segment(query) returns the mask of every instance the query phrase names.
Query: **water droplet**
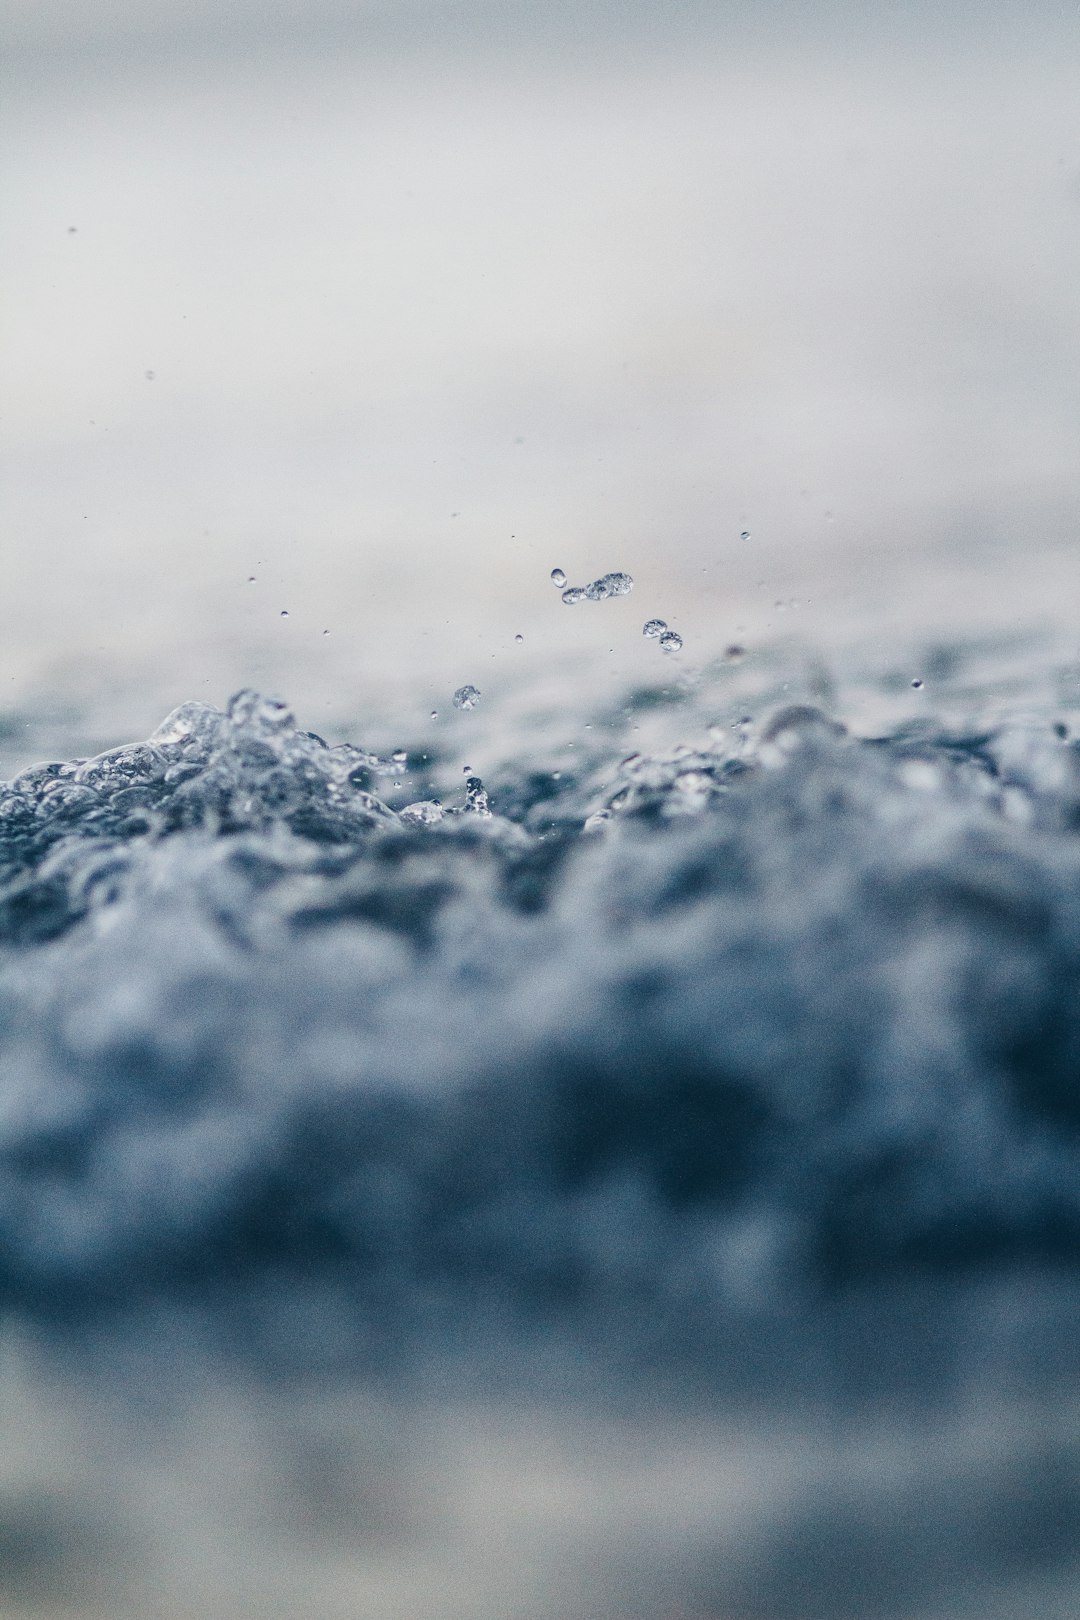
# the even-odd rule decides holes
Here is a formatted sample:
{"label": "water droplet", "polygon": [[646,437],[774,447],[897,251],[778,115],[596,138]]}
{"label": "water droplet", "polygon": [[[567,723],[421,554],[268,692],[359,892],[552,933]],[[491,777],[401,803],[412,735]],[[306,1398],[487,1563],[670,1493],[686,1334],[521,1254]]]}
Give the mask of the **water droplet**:
{"label": "water droplet", "polygon": [[645,622],[643,629],[643,635],[648,638],[655,638],[660,636],[663,632],[667,630],[667,623],[663,619],[657,618],[652,618]]}
{"label": "water droplet", "polygon": [[252,583],[256,582],[256,576],[248,576],[247,583]]}
{"label": "water droplet", "polygon": [[562,592],[562,600],[565,605],[575,605],[584,599],[585,595],[585,589],[581,587],[570,587]]}
{"label": "water droplet", "polygon": [[912,689],[922,689],[924,683],[921,679],[917,678],[911,680]]}
{"label": "water droplet", "polygon": [[745,648],[739,644],[732,644],[725,648],[724,655],[726,661],[734,663],[740,662],[745,655]]}
{"label": "water droplet", "polygon": [[628,573],[617,571],[603,576],[599,583],[606,587],[606,595],[615,597],[627,595],[632,591],[634,584],[633,578]]}
{"label": "water droplet", "polygon": [[288,617],[289,615],[288,610],[281,610],[280,615],[282,617]]}
{"label": "water droplet", "polygon": [[473,774],[474,768],[469,764],[463,765],[463,773],[467,776]]}
{"label": "water droplet", "polygon": [[740,532],[740,539],[747,542],[751,537],[750,531],[745,530]]}
{"label": "water droplet", "polygon": [[519,644],[523,643],[524,638],[522,634],[519,633],[514,636],[515,643]]}
{"label": "water droplet", "polygon": [[473,685],[464,685],[456,690],[453,697],[453,705],[460,710],[470,710],[474,708],[480,699],[481,695],[480,691]]}
{"label": "water droplet", "polygon": [[430,715],[431,721],[436,721],[438,718],[438,710],[432,710]]}
{"label": "water droplet", "polygon": [[403,766],[407,764],[408,757],[406,750],[397,750],[391,756],[392,763],[397,766]]}
{"label": "water droplet", "polygon": [[556,567],[551,572],[550,577],[551,581],[557,588],[562,589],[566,584],[566,573],[560,568]]}
{"label": "water droplet", "polygon": [[683,639],[677,632],[669,630],[659,636],[659,645],[665,652],[675,653],[681,650],[683,646]]}

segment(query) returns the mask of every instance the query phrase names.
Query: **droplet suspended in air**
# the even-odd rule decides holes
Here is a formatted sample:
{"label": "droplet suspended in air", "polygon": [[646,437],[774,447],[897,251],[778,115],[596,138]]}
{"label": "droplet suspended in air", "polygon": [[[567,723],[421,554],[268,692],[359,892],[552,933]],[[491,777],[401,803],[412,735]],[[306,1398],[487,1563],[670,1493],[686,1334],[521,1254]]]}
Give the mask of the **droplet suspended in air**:
{"label": "droplet suspended in air", "polygon": [[565,605],[575,605],[580,602],[585,598],[585,589],[581,587],[570,587],[562,592],[562,600]]}
{"label": "droplet suspended in air", "polygon": [[683,639],[676,631],[668,630],[659,636],[659,645],[665,652],[672,653],[680,651],[683,646]]}
{"label": "droplet suspended in air", "polygon": [[740,534],[740,539],[747,542],[751,537],[750,531],[746,530],[742,530]]}
{"label": "droplet suspended in air", "polygon": [[522,634],[519,633],[514,636],[515,643],[519,644],[523,643],[524,638]]}
{"label": "droplet suspended in air", "polygon": [[615,571],[604,576],[595,583],[604,588],[603,595],[615,597],[627,595],[632,591],[634,584],[633,578],[627,572]]}
{"label": "droplet suspended in air", "polygon": [[289,615],[288,610],[280,610],[280,617],[288,617]]}
{"label": "droplet suspended in air", "polygon": [[647,638],[656,638],[662,635],[667,629],[667,623],[663,619],[657,618],[653,618],[646,621],[643,627],[643,635]]}
{"label": "droplet suspended in air", "polygon": [[918,678],[914,678],[911,682],[911,687],[917,690],[922,689],[924,682]]}
{"label": "droplet suspended in air", "polygon": [[550,577],[551,581],[557,588],[562,589],[566,584],[566,573],[560,568],[556,567],[551,572]]}
{"label": "droplet suspended in air", "polygon": [[475,686],[467,684],[457,689],[453,697],[453,705],[460,710],[470,710],[474,708],[480,699],[481,693]]}

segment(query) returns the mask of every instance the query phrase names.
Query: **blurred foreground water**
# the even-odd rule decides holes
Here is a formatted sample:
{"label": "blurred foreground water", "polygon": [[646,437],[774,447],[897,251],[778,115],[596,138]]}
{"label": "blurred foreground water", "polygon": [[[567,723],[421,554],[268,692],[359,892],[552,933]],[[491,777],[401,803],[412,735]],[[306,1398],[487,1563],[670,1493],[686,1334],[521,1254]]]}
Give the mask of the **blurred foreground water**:
{"label": "blurred foreground water", "polygon": [[277,699],[241,690],[224,709],[187,701],[143,743],[27,769],[0,787],[1,1283],[4,1318],[0,1591],[9,1614],[756,1618],[1070,1615],[1080,1587],[1076,1308],[1080,1305],[1080,650],[1065,629],[925,638],[879,657],[766,638],[667,653],[640,628],[662,589],[566,607],[544,574],[537,597],[640,657],[637,681],[616,691],[567,664],[442,706],[391,738],[323,739]]}

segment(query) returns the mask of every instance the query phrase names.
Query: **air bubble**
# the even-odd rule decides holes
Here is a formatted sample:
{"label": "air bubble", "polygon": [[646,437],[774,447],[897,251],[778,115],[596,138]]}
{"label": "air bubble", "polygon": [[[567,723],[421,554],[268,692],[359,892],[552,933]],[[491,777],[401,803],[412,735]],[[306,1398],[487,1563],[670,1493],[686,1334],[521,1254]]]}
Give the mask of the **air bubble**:
{"label": "air bubble", "polygon": [[480,691],[473,685],[464,685],[456,690],[453,697],[453,705],[460,710],[470,710],[474,708],[480,699],[481,695]]}
{"label": "air bubble", "polygon": [[643,635],[648,638],[656,638],[662,635],[667,629],[667,622],[659,618],[652,618],[645,622],[643,626]]}
{"label": "air bubble", "polygon": [[562,589],[566,584],[567,577],[564,571],[560,568],[556,567],[551,572],[550,577],[551,581],[557,588]]}
{"label": "air bubble", "polygon": [[672,653],[679,652],[683,646],[683,638],[677,632],[669,630],[659,636],[659,645],[665,652]]}

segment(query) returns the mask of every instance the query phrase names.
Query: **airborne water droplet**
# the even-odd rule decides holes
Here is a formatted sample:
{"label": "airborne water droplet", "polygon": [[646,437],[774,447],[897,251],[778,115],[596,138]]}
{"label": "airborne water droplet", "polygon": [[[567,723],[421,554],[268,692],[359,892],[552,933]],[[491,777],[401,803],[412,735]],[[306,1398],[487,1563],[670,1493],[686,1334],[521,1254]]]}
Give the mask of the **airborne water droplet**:
{"label": "airborne water droplet", "polygon": [[585,589],[581,587],[570,587],[563,591],[562,596],[563,603],[567,605],[575,605],[585,598]]}
{"label": "airborne water droplet", "polygon": [[750,531],[745,530],[740,532],[740,539],[747,542],[751,537]]}
{"label": "airborne water droplet", "polygon": [[665,652],[672,653],[680,651],[683,646],[683,639],[677,632],[669,630],[659,636],[659,645]]}
{"label": "airborne water droplet", "polygon": [[916,678],[911,681],[912,688],[917,689],[922,689],[923,685],[923,680]]}
{"label": "airborne water droplet", "polygon": [[453,698],[453,705],[460,710],[470,710],[475,707],[481,696],[480,692],[474,685],[464,685],[455,691]]}
{"label": "airborne water droplet", "polygon": [[550,577],[551,581],[557,588],[562,589],[566,584],[566,573],[560,568],[556,567],[551,572]]}
{"label": "airborne water droplet", "polygon": [[667,623],[663,619],[657,618],[652,618],[645,622],[643,629],[643,635],[648,638],[655,638],[661,636],[663,632],[667,630]]}
{"label": "airborne water droplet", "polygon": [[519,644],[523,643],[524,638],[522,634],[519,633],[514,636],[515,643]]}

